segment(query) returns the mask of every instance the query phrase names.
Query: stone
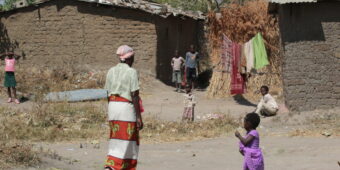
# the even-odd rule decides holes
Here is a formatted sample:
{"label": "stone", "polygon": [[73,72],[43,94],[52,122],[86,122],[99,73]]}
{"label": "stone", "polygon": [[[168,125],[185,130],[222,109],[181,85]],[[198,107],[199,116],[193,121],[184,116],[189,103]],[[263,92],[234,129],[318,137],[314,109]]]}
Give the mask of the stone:
{"label": "stone", "polygon": [[321,135],[327,136],[325,137],[329,137],[333,134],[331,132],[325,131],[321,133],[323,134]]}

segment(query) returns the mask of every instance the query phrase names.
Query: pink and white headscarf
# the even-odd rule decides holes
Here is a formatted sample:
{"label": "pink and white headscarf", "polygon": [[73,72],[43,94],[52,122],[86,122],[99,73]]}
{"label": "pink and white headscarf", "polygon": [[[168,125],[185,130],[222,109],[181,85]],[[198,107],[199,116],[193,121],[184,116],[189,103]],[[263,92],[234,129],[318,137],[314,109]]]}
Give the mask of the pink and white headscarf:
{"label": "pink and white headscarf", "polygon": [[116,53],[120,59],[120,60],[124,61],[134,55],[134,50],[130,47],[126,45],[123,45],[118,48]]}

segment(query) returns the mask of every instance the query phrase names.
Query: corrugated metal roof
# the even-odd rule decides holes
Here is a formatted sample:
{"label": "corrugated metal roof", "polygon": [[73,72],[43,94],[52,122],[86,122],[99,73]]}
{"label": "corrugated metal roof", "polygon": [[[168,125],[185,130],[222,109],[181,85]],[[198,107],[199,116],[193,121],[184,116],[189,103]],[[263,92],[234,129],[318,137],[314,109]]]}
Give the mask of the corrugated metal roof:
{"label": "corrugated metal roof", "polygon": [[[149,2],[144,0],[74,0],[77,1],[83,1],[91,3],[96,3],[100,4],[109,5],[126,8],[135,9],[143,11],[160,16],[165,18],[171,15],[176,16],[183,16],[191,18],[197,20],[202,20],[206,19],[202,12],[198,11],[185,11],[180,9],[174,8],[169,5],[165,4],[161,4]],[[24,3],[22,3],[27,1],[25,0],[20,0],[14,5],[14,9],[28,7],[26,6],[30,6],[30,4]],[[47,2],[53,0],[35,0],[33,4],[36,5]]]}
{"label": "corrugated metal roof", "polygon": [[270,4],[271,3],[285,4],[290,3],[314,3],[318,1],[316,0],[268,0]]}

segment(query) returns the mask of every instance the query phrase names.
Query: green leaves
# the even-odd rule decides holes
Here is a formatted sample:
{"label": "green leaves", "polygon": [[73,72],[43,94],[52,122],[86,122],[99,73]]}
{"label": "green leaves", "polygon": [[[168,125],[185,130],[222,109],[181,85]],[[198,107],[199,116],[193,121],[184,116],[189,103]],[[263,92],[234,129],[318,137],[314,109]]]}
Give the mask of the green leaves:
{"label": "green leaves", "polygon": [[5,0],[5,1],[4,5],[1,6],[1,10],[3,11],[7,11],[13,9],[14,7],[14,3],[18,0]]}
{"label": "green leaves", "polygon": [[[0,10],[3,11],[7,11],[11,10],[15,8],[15,3],[20,0],[5,0],[5,3],[4,4],[0,6]],[[35,0],[27,0],[25,1],[29,4],[27,5],[31,5],[34,4]]]}

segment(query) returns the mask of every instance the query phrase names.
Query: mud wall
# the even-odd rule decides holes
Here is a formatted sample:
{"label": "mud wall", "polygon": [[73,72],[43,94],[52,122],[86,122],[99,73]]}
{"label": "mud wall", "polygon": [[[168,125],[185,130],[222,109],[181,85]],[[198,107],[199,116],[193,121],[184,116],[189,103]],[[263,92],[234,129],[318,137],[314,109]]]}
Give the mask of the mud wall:
{"label": "mud wall", "polygon": [[279,15],[280,29],[284,50],[284,60],[283,73],[284,93],[286,104],[292,110],[298,111],[333,108],[340,105],[340,12],[340,2],[323,2],[321,3],[308,3],[284,5],[279,8]]}
{"label": "mud wall", "polygon": [[118,46],[124,44],[132,46],[136,51],[136,58],[135,67],[140,71],[157,77],[167,84],[170,80],[171,74],[170,60],[175,49],[179,49],[183,55],[190,44],[197,44],[197,37],[196,33],[198,26],[197,21],[189,18],[170,17],[164,18],[141,11],[102,5],[91,3],[66,0],[56,0],[47,2],[36,7],[29,7],[0,14],[1,18],[0,27],[0,52],[13,50],[22,52],[26,55],[25,59],[20,64],[26,67],[36,66],[39,67],[76,67],[94,69],[107,69],[116,64],[118,60],[114,54]]}

